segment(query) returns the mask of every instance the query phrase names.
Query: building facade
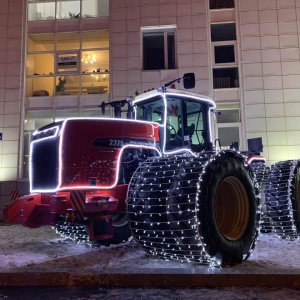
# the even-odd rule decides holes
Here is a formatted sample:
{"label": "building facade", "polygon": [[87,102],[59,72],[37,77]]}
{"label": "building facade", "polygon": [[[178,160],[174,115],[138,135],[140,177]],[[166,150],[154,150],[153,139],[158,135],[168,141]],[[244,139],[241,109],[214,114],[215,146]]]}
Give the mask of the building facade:
{"label": "building facade", "polygon": [[[228,147],[233,142],[237,142],[240,150],[247,150],[247,139],[261,137],[264,145],[263,154],[269,163],[300,157],[300,0],[119,0],[46,0],[0,0],[0,206],[0,211],[11,199],[11,192],[28,193],[28,171],[29,143],[34,130],[54,121],[58,121],[68,117],[90,117],[101,116],[99,105],[103,102],[123,99],[159,86],[188,72],[195,72],[196,86],[194,91],[211,96],[216,101],[218,110],[215,121],[215,138],[220,140],[222,147]],[[182,88],[181,84],[176,84],[178,88]]]}

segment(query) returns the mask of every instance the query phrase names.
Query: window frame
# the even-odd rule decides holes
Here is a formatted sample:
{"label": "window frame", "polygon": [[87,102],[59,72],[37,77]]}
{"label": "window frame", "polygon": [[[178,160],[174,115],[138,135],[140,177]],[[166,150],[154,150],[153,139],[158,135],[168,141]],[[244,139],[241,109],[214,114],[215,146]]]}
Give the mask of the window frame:
{"label": "window frame", "polygon": [[[236,41],[237,39],[237,23],[234,21],[230,21],[228,22],[220,22],[210,23],[210,39],[211,43],[220,42],[227,43],[225,42],[232,41]],[[234,24],[235,30],[235,32],[231,32],[234,34],[235,38],[235,39],[226,38],[221,40],[213,40],[213,29],[212,31],[213,26],[224,25],[230,25]]]}
{"label": "window frame", "polygon": [[[240,86],[239,82],[240,78],[238,53],[237,36],[236,30],[234,34],[236,39],[228,39],[217,41],[212,41],[212,25],[235,24],[235,31],[236,29],[236,22],[219,22],[217,23],[211,23],[210,26],[211,49],[211,56],[212,78],[212,90],[221,89],[228,89],[239,88]],[[216,63],[215,58],[215,47],[222,46],[231,46],[231,44],[234,48],[234,62]],[[215,70],[220,69],[237,69],[237,76],[230,76],[225,78],[229,78],[229,87],[227,81],[222,82],[217,80],[222,77],[214,77]]]}
{"label": "window frame", "polygon": [[[51,89],[47,81],[48,87],[46,91],[50,94],[46,96],[59,96],[56,89],[59,77],[70,76],[78,77],[78,88],[74,87],[70,93],[64,95],[72,95],[70,96],[88,94],[109,94],[109,88],[110,75],[109,66],[110,66],[109,59],[109,48],[105,43],[104,47],[88,47],[82,48],[82,40],[83,42],[85,32],[95,33],[97,38],[98,30],[92,30],[90,31],[84,31],[80,32],[80,38],[79,49],[68,49],[64,50],[58,49],[57,44],[58,44],[56,35],[61,33],[55,33],[53,41],[53,50],[37,51],[35,49],[26,47],[26,63],[31,56],[33,61],[36,54],[37,55],[44,55],[51,54],[53,57],[53,71],[51,68],[51,72],[47,72],[39,74],[35,74],[35,67],[33,66],[31,73],[26,70],[26,98],[34,97],[33,93],[36,89],[36,84],[32,81],[37,81],[43,79],[44,81],[48,78],[52,79],[53,83],[53,87]],[[85,72],[82,68],[82,63],[81,59],[84,53],[89,51],[94,52],[99,52],[103,51],[108,52],[107,64],[101,63],[106,67],[102,69],[95,66],[95,70]],[[58,64],[58,59],[60,55],[71,56],[76,56],[73,68],[60,70]],[[85,85],[87,77],[92,75],[99,76],[99,80],[93,86],[93,83],[90,87],[88,82],[88,89]],[[103,30],[108,32],[103,35],[106,44],[106,38],[109,46],[110,35],[108,30]],[[34,42],[34,36],[44,35],[42,34],[28,34],[26,39],[32,39]],[[30,84],[33,88],[29,88]],[[40,89],[44,91],[44,88]]]}
{"label": "window frame", "polygon": [[[222,138],[219,135],[219,129],[230,128],[236,128],[238,129],[239,141],[233,140],[235,141],[231,141],[232,143],[234,142],[238,142],[239,144],[239,151],[241,151],[244,149],[244,145],[242,135],[242,126],[241,122],[235,122],[233,123],[216,123],[216,128],[215,126],[216,133],[215,131],[216,136],[216,140],[220,140],[220,142]],[[228,147],[231,145],[222,145],[222,142],[221,145],[224,149],[224,147]],[[219,144],[215,145],[218,146],[218,145]]]}
{"label": "window frame", "polygon": [[[227,9],[234,9],[235,7],[235,1],[233,0],[210,0],[209,2],[209,6],[210,10],[214,10]],[[227,4],[229,5],[225,5],[225,2],[229,3]],[[231,5],[232,3],[233,5],[233,6]],[[214,1],[214,5],[213,3]]]}
{"label": "window frame", "polygon": [[[83,0],[76,0],[79,4],[79,11],[69,12],[66,15],[58,17],[61,12],[62,3],[66,2],[70,2],[73,0],[29,0],[27,4],[28,11],[27,18],[27,22],[45,21],[60,20],[76,19],[85,18],[101,18],[109,16],[109,0],[94,0],[95,10],[98,12],[94,15],[90,13],[92,11],[87,11],[86,6],[83,2]],[[52,11],[46,13],[46,10],[40,9],[42,10],[38,11],[38,4],[48,4],[52,9]]]}
{"label": "window frame", "polygon": [[[222,66],[214,67],[212,68],[213,84],[213,90],[220,89],[231,89],[238,88],[240,87],[239,83],[240,77],[238,65],[234,65],[226,66],[220,65]],[[217,70],[221,70],[223,69],[236,69],[237,71],[237,77],[233,76],[225,77],[214,77],[214,71]],[[225,86],[223,87],[215,87],[216,85],[216,79],[220,78],[228,78],[230,79],[229,83],[229,87]],[[224,86],[224,82],[220,84]],[[231,83],[234,82],[233,84]],[[225,84],[226,85],[226,81]]]}
{"label": "window frame", "polygon": [[[177,26],[160,26],[156,27],[149,26],[145,27],[141,27],[141,44],[142,70],[145,71],[166,70],[175,70],[178,68],[177,51],[177,36],[176,34],[177,30]],[[164,42],[164,68],[162,69],[151,69],[145,68],[144,46],[144,34],[147,33],[158,33],[163,34]],[[169,33],[173,33],[174,37],[174,59],[173,64],[174,62],[174,68],[169,68],[168,43],[168,35]]]}
{"label": "window frame", "polygon": [[[211,43],[212,47],[211,46],[212,52],[212,65],[215,66],[237,66],[238,62],[237,56],[238,56],[237,46],[237,42],[235,41],[228,41],[226,42],[213,42]],[[215,47],[219,47],[217,46],[233,46],[234,48],[234,62],[220,63],[216,63],[215,58]]]}
{"label": "window frame", "polygon": [[[215,137],[216,139],[220,139],[219,132],[220,134],[219,129],[222,128],[238,128],[239,136],[239,141],[230,141],[233,142],[239,142],[239,151],[243,150],[245,147],[243,136],[242,125],[241,107],[241,103],[239,102],[230,102],[226,103],[217,103],[217,112],[219,112],[222,116],[222,112],[230,112],[238,117],[235,121],[235,116],[226,120],[220,120],[216,115],[214,119],[215,127]],[[229,145],[221,145],[224,146],[231,146]]]}

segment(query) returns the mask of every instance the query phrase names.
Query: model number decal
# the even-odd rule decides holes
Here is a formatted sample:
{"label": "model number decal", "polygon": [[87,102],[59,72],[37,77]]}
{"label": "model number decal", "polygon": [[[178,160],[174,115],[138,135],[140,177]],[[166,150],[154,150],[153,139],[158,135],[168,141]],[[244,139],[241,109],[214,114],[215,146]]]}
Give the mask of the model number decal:
{"label": "model number decal", "polygon": [[121,140],[109,139],[109,146],[114,147],[119,147],[123,146],[123,141]]}
{"label": "model number decal", "polygon": [[139,139],[96,139],[92,144],[93,146],[104,147],[122,148],[123,147],[126,145],[139,145],[146,146],[155,147],[155,140],[152,141]]}

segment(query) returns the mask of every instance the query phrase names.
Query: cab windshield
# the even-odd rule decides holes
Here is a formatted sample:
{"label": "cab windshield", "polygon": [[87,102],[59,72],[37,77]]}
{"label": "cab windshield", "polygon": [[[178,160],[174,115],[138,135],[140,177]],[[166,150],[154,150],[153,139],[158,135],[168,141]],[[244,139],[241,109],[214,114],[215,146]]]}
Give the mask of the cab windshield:
{"label": "cab windshield", "polygon": [[163,124],[164,120],[164,112],[165,108],[164,101],[162,97],[157,97],[144,101],[136,106],[136,119],[141,120],[156,122]]}
{"label": "cab windshield", "polygon": [[166,96],[166,101],[164,101],[163,97],[156,97],[140,103],[136,106],[136,118],[141,120],[157,122],[161,124],[166,124],[166,129],[162,128],[160,132],[163,141],[165,141],[165,150],[170,151],[182,148],[189,148],[195,152],[199,152],[207,148],[208,141],[209,137],[208,133],[208,119],[204,116],[207,116],[208,108],[207,104],[184,96],[174,96],[170,94]]}

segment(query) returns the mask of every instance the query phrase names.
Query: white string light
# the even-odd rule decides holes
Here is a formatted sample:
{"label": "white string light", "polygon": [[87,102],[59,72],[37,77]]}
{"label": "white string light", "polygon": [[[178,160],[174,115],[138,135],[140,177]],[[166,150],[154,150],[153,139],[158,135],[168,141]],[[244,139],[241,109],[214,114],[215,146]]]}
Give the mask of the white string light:
{"label": "white string light", "polygon": [[277,235],[278,237],[289,240],[293,240],[298,238],[298,234],[295,222],[294,213],[293,202],[296,201],[294,194],[295,185],[299,183],[296,182],[296,173],[299,163],[297,160],[287,160],[289,161],[278,162],[271,166],[271,170],[269,173],[265,189],[263,191],[265,198],[266,214],[269,218],[269,225],[268,229]]}
{"label": "white string light", "polygon": [[[91,189],[109,189],[114,188],[117,184],[119,176],[121,160],[123,152],[128,148],[145,149],[154,150],[159,157],[161,154],[156,146],[156,138],[158,127],[158,125],[143,121],[129,120],[108,118],[104,118],[100,121],[99,118],[68,118],[63,121],[61,127],[60,132],[58,126],[54,126],[41,131],[37,130],[34,134],[36,137],[41,136],[32,142],[30,148],[30,159],[32,156],[33,150],[36,145],[44,142],[45,139],[57,138],[59,132],[58,146],[58,182],[56,186],[52,188],[46,187],[34,187],[33,171],[31,167],[29,169],[30,192],[35,193],[50,193],[65,190],[69,190],[70,186],[63,181],[65,168],[64,163],[64,141],[66,138],[67,133],[65,132],[68,124],[73,121],[79,121],[90,120],[99,121],[99,126],[106,127],[110,127],[110,121],[116,122],[120,122],[120,126],[125,126],[122,124],[136,124],[136,126],[144,125],[150,128],[148,135],[149,144],[137,144],[139,145],[131,144],[126,144],[116,151],[116,163],[113,173],[108,176],[106,182],[101,182],[101,185],[91,186],[90,181],[85,184],[72,184],[71,186],[72,190],[79,190],[88,188]],[[108,170],[112,169],[111,161],[106,159],[94,162],[95,166],[89,166],[96,168],[96,163],[101,164],[101,168],[98,164],[98,169]]]}
{"label": "white string light", "polygon": [[[128,194],[128,211],[131,216],[136,216],[131,224],[132,229],[136,232],[143,230],[143,233],[138,235],[137,240],[146,251],[153,255],[159,256],[170,259],[180,260],[188,262],[194,262],[215,267],[220,267],[222,263],[222,258],[218,257],[210,257],[207,251],[207,244],[203,242],[203,238],[198,229],[201,223],[198,217],[200,191],[203,177],[208,166],[219,157],[221,157],[221,153],[211,152],[212,153],[199,155],[199,158],[191,160],[191,157],[183,156],[152,158],[148,160],[147,167],[141,166],[133,177]],[[148,191],[152,196],[147,195],[147,206],[140,217],[135,212],[137,206],[143,206],[145,195],[138,196],[139,190],[135,186],[140,183],[140,177],[144,178],[144,173],[147,173],[147,180],[142,183],[143,187],[143,191]],[[248,252],[244,255],[243,259],[248,258],[252,253],[257,241],[258,234],[256,234]],[[178,200],[175,204],[169,201],[173,193]],[[149,179],[152,173],[156,175],[157,183]],[[168,171],[160,167],[167,164]],[[161,186],[167,187],[167,190],[162,190]],[[155,227],[155,236],[151,229]],[[154,187],[150,192],[149,186]],[[173,220],[174,215],[178,217]],[[258,209],[257,214],[261,213]]]}
{"label": "white string light", "polygon": [[[128,191],[128,211],[131,227],[136,239],[145,250],[153,255],[169,259],[205,264],[213,267],[222,265],[222,258],[218,255],[211,257],[208,253],[208,246],[199,228],[204,220],[199,220],[199,213],[201,209],[199,203],[202,196],[202,187],[205,182],[206,171],[210,165],[221,161],[224,151],[195,154],[189,149],[183,149],[171,151],[166,151],[166,145],[164,141],[161,153],[156,144],[155,131],[158,132],[158,127],[163,126],[166,132],[166,117],[163,125],[134,120],[122,120],[110,119],[116,122],[133,122],[151,127],[151,145],[125,145],[119,150],[114,168],[113,182],[106,182],[100,186],[73,186],[72,189],[109,189],[114,188],[117,184],[122,154],[127,147],[134,148],[142,148],[156,151],[158,157],[149,159],[138,170],[134,175]],[[243,162],[246,169],[253,172],[253,186],[258,192],[255,199],[259,204],[256,212],[257,226],[252,242],[248,250],[243,254],[243,260],[247,259],[253,252],[260,231],[268,230],[285,239],[297,239],[298,235],[294,217],[294,192],[296,181],[296,171],[299,165],[299,161],[293,160],[276,163],[270,170],[265,166],[265,161],[257,162],[255,157],[247,157]],[[62,122],[58,144],[59,156],[58,185],[52,189],[31,189],[31,192],[54,192],[71,188],[62,186],[62,175],[64,164],[62,156],[65,128],[72,118]],[[59,233],[78,242],[83,241],[90,242],[86,226],[75,227],[62,225],[55,227]],[[46,139],[57,138],[59,130],[58,125],[44,130],[35,132],[32,146]],[[165,115],[167,115],[167,95],[176,96],[177,92],[167,92],[163,96]],[[215,108],[215,104],[208,98],[200,100],[208,103],[210,111]],[[112,162],[103,159],[101,163],[108,168]],[[199,100],[199,96],[184,95],[188,98]],[[134,102],[137,103],[146,99],[143,95]],[[241,159],[242,155],[236,151],[235,157]],[[266,198],[265,202],[260,202],[261,194]],[[259,216],[263,210],[263,220]],[[159,93],[154,90],[153,95]],[[271,220],[266,222],[264,218]]]}

